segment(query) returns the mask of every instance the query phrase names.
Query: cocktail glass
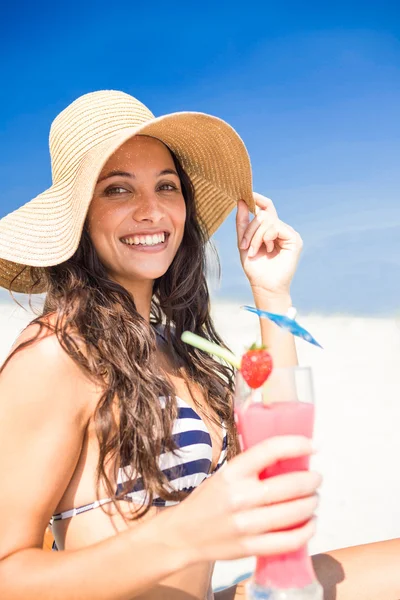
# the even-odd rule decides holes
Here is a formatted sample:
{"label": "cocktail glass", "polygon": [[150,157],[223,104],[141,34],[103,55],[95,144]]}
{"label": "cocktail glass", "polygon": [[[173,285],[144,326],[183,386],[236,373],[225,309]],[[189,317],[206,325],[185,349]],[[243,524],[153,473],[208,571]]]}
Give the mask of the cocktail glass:
{"label": "cocktail glass", "polygon": [[[290,367],[286,368],[275,368],[263,386],[257,389],[249,389],[240,372],[237,372],[235,396],[235,418],[242,450],[244,450],[270,437],[280,435],[302,435],[312,439],[314,420],[314,399],[311,369],[307,367]],[[280,555],[257,558],[256,568],[248,590],[250,600],[323,600],[323,590],[316,578],[306,545],[296,551]],[[295,471],[309,470],[309,456],[279,461],[259,474],[260,480]]]}

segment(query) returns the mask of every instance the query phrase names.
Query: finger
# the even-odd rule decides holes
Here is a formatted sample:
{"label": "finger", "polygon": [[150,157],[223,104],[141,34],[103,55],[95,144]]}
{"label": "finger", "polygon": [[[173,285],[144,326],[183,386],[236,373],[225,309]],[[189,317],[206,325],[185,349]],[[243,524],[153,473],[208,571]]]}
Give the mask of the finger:
{"label": "finger", "polygon": [[297,231],[290,226],[283,222],[279,220],[275,223],[278,231],[278,236],[277,238],[279,246],[283,249],[291,247],[296,249],[301,250],[303,246],[303,241],[301,237]]}
{"label": "finger", "polygon": [[260,211],[253,219],[246,229],[243,234],[242,240],[242,244],[240,245],[240,249],[246,249],[248,248],[253,237],[255,233],[262,224],[267,224],[271,222],[271,218],[266,211]]}
{"label": "finger", "polygon": [[279,239],[284,240],[284,241],[292,239],[297,235],[298,235],[296,231],[290,226],[282,221],[278,219],[276,222],[276,226],[279,233]]}
{"label": "finger", "polygon": [[275,223],[263,223],[257,230],[251,240],[248,255],[250,257],[255,257],[265,240],[265,244],[268,253],[274,249],[274,242],[278,237],[278,231],[276,227]]}
{"label": "finger", "polygon": [[234,516],[234,525],[237,529],[238,534],[244,534],[255,535],[264,533],[268,531],[277,531],[298,526],[307,522],[311,519],[318,505],[319,499],[316,494],[308,497],[269,506],[265,506],[250,510],[238,512]]}
{"label": "finger", "polygon": [[249,556],[264,556],[284,554],[293,552],[306,545],[315,533],[316,529],[316,519],[313,518],[303,525],[299,527],[285,531],[273,532],[268,533],[257,536],[251,536],[241,541],[241,545],[244,552]]}
{"label": "finger", "polygon": [[220,470],[221,476],[234,480],[251,475],[258,474],[268,467],[274,464],[278,461],[290,458],[297,458],[301,456],[308,456],[314,452],[311,440],[305,436],[297,435],[279,435],[267,439],[257,444],[246,450],[237,456],[229,463],[225,469]]}
{"label": "finger", "polygon": [[[254,243],[253,240],[250,242],[249,257],[255,256],[260,248],[262,243],[264,243],[268,253],[273,251],[277,243],[282,248],[290,246],[294,246],[300,249],[302,248],[302,240],[300,236],[292,227],[281,221],[277,220],[272,222],[270,225],[266,227],[261,241],[260,242],[261,230],[257,231]],[[252,249],[254,245],[254,250]]]}
{"label": "finger", "polygon": [[263,241],[264,241],[267,253],[272,253],[275,248],[275,244],[274,241],[270,241],[269,239],[265,239],[265,237],[264,235]]}
{"label": "finger", "polygon": [[294,498],[300,498],[315,495],[322,482],[322,477],[320,473],[313,471],[297,471],[270,478],[262,482],[263,489],[261,493],[263,496],[260,501],[267,504],[273,504],[287,501]]}
{"label": "finger", "polygon": [[233,511],[246,510],[256,506],[273,504],[314,495],[322,482],[322,478],[320,474],[314,471],[297,471],[272,477],[262,481],[255,479],[245,485],[238,485],[231,494],[229,501]]}
{"label": "finger", "polygon": [[249,210],[246,203],[242,200],[239,200],[237,206],[236,221],[237,239],[238,247],[241,248],[243,237],[247,227],[248,227],[250,218],[249,215]]}
{"label": "finger", "polygon": [[259,209],[268,211],[269,214],[274,218],[278,218],[278,215],[275,207],[273,201],[269,198],[258,193],[254,192],[253,193],[253,197],[256,205]]}

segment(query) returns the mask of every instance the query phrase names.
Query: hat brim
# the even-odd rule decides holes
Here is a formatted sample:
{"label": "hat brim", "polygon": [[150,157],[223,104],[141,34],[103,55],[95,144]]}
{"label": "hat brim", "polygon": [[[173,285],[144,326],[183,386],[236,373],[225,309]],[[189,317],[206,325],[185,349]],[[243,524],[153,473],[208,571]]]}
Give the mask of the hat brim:
{"label": "hat brim", "polygon": [[[111,155],[125,142],[136,135],[146,135],[154,137],[166,144],[177,156],[193,183],[198,216],[207,236],[211,236],[217,229],[236,205],[239,199],[244,199],[253,213],[254,209],[250,160],[244,144],[238,134],[224,121],[203,113],[181,112],[158,117],[138,127],[122,129],[89,150],[72,173],[20,208],[0,220],[0,286],[19,292],[41,293],[45,290],[41,275],[43,268],[64,262],[74,254],[78,246],[87,213],[100,172]],[[36,286],[32,290],[32,284],[36,280]]]}

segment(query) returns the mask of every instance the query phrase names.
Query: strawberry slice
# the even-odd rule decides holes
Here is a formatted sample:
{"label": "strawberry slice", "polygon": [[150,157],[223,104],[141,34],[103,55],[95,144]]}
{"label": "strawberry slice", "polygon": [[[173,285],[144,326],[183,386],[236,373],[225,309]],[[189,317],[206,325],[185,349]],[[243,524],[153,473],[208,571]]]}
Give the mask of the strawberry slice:
{"label": "strawberry slice", "polygon": [[268,378],[271,373],[273,366],[272,357],[264,346],[257,347],[254,343],[249,350],[242,356],[240,372],[249,387],[253,389],[260,388]]}

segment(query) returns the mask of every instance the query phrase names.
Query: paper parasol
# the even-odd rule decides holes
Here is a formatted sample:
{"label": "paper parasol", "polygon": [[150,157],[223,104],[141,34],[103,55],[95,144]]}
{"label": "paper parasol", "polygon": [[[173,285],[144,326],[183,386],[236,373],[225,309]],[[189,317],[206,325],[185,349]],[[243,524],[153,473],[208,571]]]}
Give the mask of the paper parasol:
{"label": "paper parasol", "polygon": [[299,337],[312,344],[318,347],[322,348],[322,347],[309,332],[299,325],[295,319],[288,315],[283,315],[272,313],[249,306],[242,306],[246,310],[252,312],[263,318],[267,318],[275,323],[280,327],[290,332],[295,336]]}

